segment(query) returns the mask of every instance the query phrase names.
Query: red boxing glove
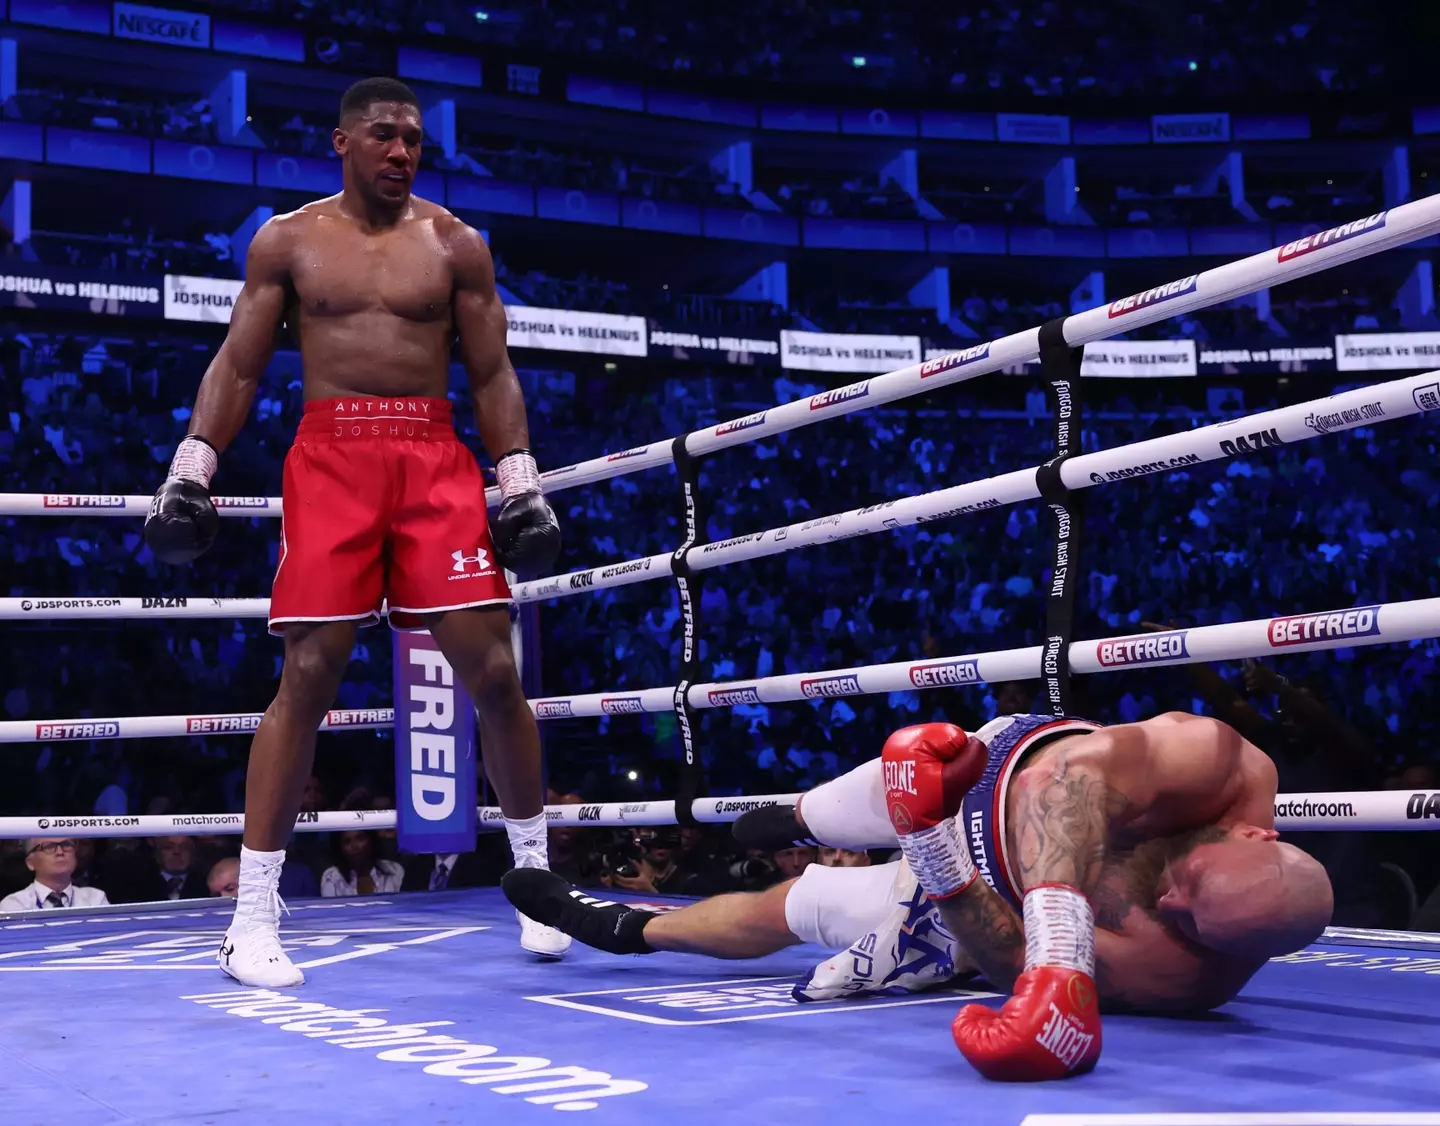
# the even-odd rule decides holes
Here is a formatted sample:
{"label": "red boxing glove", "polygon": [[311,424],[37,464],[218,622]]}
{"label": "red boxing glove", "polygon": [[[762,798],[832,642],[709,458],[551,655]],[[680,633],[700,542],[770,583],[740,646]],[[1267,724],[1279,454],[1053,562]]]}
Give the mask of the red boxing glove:
{"label": "red boxing glove", "polygon": [[977,875],[974,864],[953,820],[965,794],[977,783],[986,768],[988,752],[986,745],[954,724],[932,723],[901,729],[889,737],[881,753],[887,810],[905,857],[922,888],[934,898],[945,898],[965,890]]}
{"label": "red boxing glove", "polygon": [[1064,885],[1040,885],[1026,893],[1027,968],[1017,980],[1011,997],[999,1011],[975,1004],[964,1007],[952,1023],[952,1034],[961,1053],[986,1079],[1023,1082],[1060,1079],[1090,1071],[1099,1059],[1102,1044],[1100,1016],[1094,978],[1094,929],[1089,905],[1078,890]]}

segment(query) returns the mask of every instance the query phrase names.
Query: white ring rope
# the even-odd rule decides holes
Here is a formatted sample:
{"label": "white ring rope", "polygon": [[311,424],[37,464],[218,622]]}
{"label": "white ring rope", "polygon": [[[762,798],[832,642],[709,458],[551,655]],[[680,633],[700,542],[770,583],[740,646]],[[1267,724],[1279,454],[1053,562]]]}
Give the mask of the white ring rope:
{"label": "white ring rope", "polygon": [[[1071,458],[1061,468],[1061,479],[1068,488],[1079,489],[1189,467],[1440,408],[1440,371],[1429,372]],[[931,492],[735,537],[704,546],[690,555],[689,568],[700,571],[810,546],[1001,507],[1040,498],[1034,467]],[[10,598],[0,598],[0,620],[171,617],[206,618],[265,618],[269,600],[197,598],[167,600],[139,598]],[[670,577],[672,553],[668,552],[513,585],[516,602],[528,603]]]}
{"label": "white ring rope", "polygon": [[[1064,486],[1074,490],[1179,469],[1344,430],[1440,409],[1440,370],[1405,378],[1071,458],[1060,467]],[[927,493],[837,513],[708,544],[689,554],[687,564],[694,572],[811,546],[1040,499],[1036,466]],[[670,552],[513,585],[515,599],[522,603],[670,577]]]}
{"label": "white ring rope", "polygon": [[[219,714],[0,721],[0,743],[23,743],[90,740],[185,737],[221,734],[252,734],[258,727],[263,713],[224,713]],[[391,729],[394,724],[394,708],[340,709],[330,711],[320,725],[319,731],[337,731]]]}
{"label": "white ring rope", "polygon": [[[1428,196],[1300,239],[1065,318],[1062,336],[1071,347],[1098,341],[1409,243],[1440,231],[1440,196]],[[689,454],[699,456],[940,388],[1039,359],[1039,327],[960,350],[945,356],[684,435]],[[674,438],[670,438],[547,471],[541,475],[547,494],[672,463]],[[148,496],[0,493],[0,516],[37,515],[145,515],[152,500]],[[215,498],[221,514],[237,516],[280,516],[281,498]],[[491,507],[500,504],[499,490],[491,488],[486,495]]]}
{"label": "white ring rope", "polygon": [[[1402,642],[1440,636],[1440,598],[1425,599],[1073,642],[1069,651],[1070,669],[1076,673],[1097,673]],[[698,709],[781,703],[1033,679],[1040,675],[1042,646],[773,676],[739,681],[698,683],[689,688],[688,703]],[[260,713],[0,722],[0,743],[152,737],[252,732],[259,723]],[[539,720],[675,711],[674,686],[649,689],[534,699],[528,702]],[[383,728],[394,725],[391,709],[330,711],[321,730]]]}
{"label": "white ring rope", "polygon": [[[1440,791],[1383,791],[1282,794],[1275,798],[1276,828],[1288,832],[1344,829],[1358,831],[1407,831],[1440,829]],[[75,837],[134,837],[179,833],[201,835],[238,835],[244,831],[243,813],[187,815],[0,817],[0,838],[10,839],[65,834]],[[673,800],[660,800],[545,806],[548,824],[588,828],[666,826],[677,824]],[[296,832],[395,829],[398,821],[394,810],[301,813],[295,826]],[[692,808],[697,821],[703,824],[731,823],[748,810],[780,804],[795,804],[797,793],[735,797],[696,798]],[[504,817],[499,807],[479,807],[478,827],[492,830],[501,828]]]}

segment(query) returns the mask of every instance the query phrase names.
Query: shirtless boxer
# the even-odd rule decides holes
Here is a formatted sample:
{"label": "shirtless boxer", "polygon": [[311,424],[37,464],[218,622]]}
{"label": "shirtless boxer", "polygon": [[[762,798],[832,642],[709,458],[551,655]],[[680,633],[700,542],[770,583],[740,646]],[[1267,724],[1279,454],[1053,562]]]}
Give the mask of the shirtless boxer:
{"label": "shirtless boxer", "polygon": [[[507,319],[496,293],[492,259],[482,237],[444,208],[411,194],[424,135],[418,100],[405,84],[380,77],[356,83],[344,96],[332,142],[343,163],[343,192],[268,221],[255,235],[226,339],[202,379],[189,428],[145,521],[146,542],[163,562],[187,563],[211,546],[219,525],[208,487],[218,460],[246,420],[283,321],[297,332],[304,364],[304,415],[283,471],[284,521],[268,624],[284,636],[284,662],[277,693],[256,731],[250,750],[239,892],[235,914],[217,957],[222,969],[248,986],[281,988],[304,981],[279,944],[279,875],[313,758],[317,727],[335,699],[361,624],[376,623],[384,599],[396,627],[427,628],[477,707],[486,771],[500,799],[516,864],[547,866],[538,730],[522,691],[510,642],[510,593],[501,567],[533,573],[550,567],[559,549],[559,531],[530,452],[525,403],[506,349]],[[495,462],[503,501],[490,534],[480,468],[453,432],[447,386],[452,344],[458,339],[482,442]],[[521,947],[555,957],[570,945],[568,937],[521,918]]]}
{"label": "shirtless boxer", "polygon": [[1329,881],[1318,861],[1278,839],[1272,821],[1277,772],[1268,758],[1227,726],[1212,719],[1173,712],[1141,723],[1105,728],[1085,721],[1026,715],[999,718],[972,736],[946,723],[907,728],[890,737],[882,756],[803,796],[797,809],[747,813],[772,847],[807,838],[852,849],[901,844],[907,860],[860,870],[811,866],[801,877],[757,894],[726,895],[661,916],[592,899],[540,873],[509,872],[503,884],[512,903],[589,944],[623,954],[668,950],[735,958],[758,957],[800,941],[850,947],[796,987],[800,1000],[921,987],[972,967],[1013,996],[1000,1011],[970,1005],[955,1019],[956,1044],[985,1076],[1002,1079],[1056,1078],[1090,1069],[1100,1053],[1099,1009],[1161,1013],[1211,1009],[1231,999],[1270,957],[1302,948],[1321,934],[1333,906]]}

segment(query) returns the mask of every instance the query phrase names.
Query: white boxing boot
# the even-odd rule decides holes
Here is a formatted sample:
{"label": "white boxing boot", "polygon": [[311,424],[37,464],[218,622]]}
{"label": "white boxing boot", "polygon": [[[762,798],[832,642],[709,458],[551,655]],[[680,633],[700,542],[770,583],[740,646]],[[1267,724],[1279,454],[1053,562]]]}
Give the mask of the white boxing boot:
{"label": "white boxing boot", "polygon": [[292,962],[281,946],[279,933],[280,915],[285,908],[277,889],[285,855],[283,850],[272,852],[256,852],[242,846],[239,890],[235,913],[217,955],[217,963],[224,972],[244,985],[263,988],[279,988],[301,985],[305,976]]}
{"label": "white boxing boot", "polygon": [[516,910],[516,916],[521,928],[520,944],[524,950],[547,960],[556,960],[562,957],[570,948],[572,941],[571,937],[556,929],[539,923]]}

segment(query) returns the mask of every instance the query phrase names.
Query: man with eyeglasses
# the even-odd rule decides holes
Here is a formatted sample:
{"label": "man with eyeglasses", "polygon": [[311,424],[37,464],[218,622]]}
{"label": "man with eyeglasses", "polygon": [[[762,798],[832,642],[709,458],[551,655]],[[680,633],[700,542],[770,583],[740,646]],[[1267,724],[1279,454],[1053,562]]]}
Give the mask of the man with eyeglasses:
{"label": "man with eyeglasses", "polygon": [[66,907],[89,907],[108,905],[108,898],[99,888],[74,886],[71,881],[77,865],[75,840],[31,838],[26,841],[26,866],[35,876],[34,883],[0,900],[0,914]]}

